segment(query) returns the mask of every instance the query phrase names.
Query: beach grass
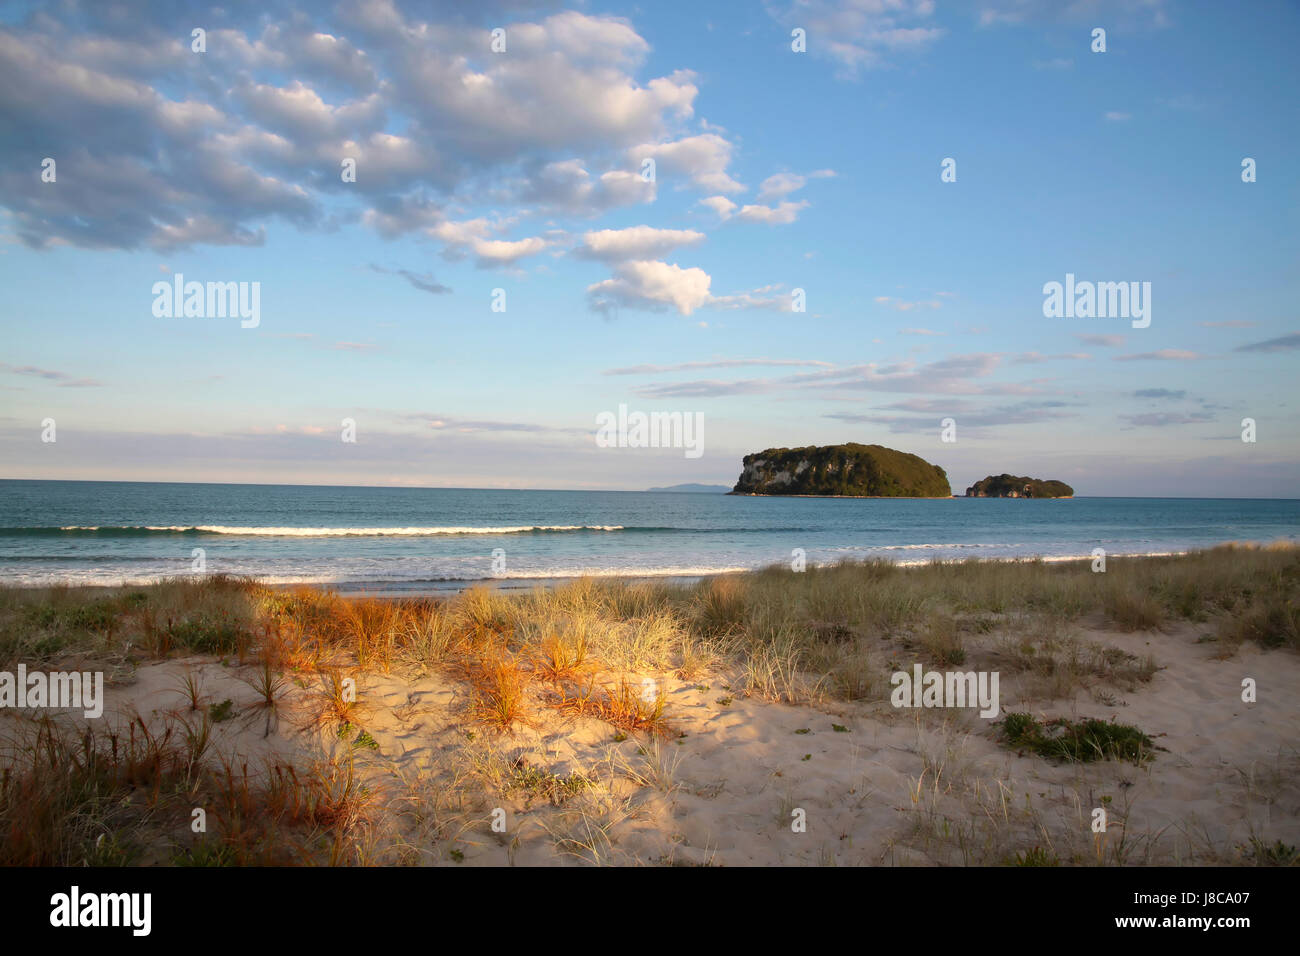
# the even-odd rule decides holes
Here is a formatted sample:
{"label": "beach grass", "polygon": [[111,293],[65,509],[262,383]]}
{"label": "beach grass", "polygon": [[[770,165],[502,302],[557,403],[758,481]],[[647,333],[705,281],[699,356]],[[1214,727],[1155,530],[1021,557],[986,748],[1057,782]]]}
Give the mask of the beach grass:
{"label": "beach grass", "polygon": [[[849,700],[877,686],[861,669],[865,659],[880,656],[882,666],[914,660],[940,667],[963,666],[970,638],[998,632],[1011,637],[1011,666],[1054,671],[1063,649],[1071,670],[1086,669],[1087,654],[1067,647],[1069,626],[1090,621],[1128,632],[1159,630],[1185,621],[1204,625],[1207,637],[1229,654],[1243,643],[1300,651],[1300,550],[1228,545],[1187,555],[1109,559],[1105,573],[1094,573],[1088,561],[938,561],[908,568],[880,561],[716,576],[687,587],[658,582],[585,579],[517,595],[479,586],[447,598],[376,599],[311,588],[277,589],[224,575],[182,579],[129,588],[0,588],[0,665],[48,663],[78,655],[94,658],[158,658],[187,653],[268,660],[277,668],[318,672],[343,665],[385,671],[395,666],[483,668],[483,661],[511,659],[528,680],[568,682],[593,665],[617,671],[674,670],[686,675],[720,664],[738,665],[749,674],[751,685],[781,696],[784,685],[798,683]],[[1117,662],[1096,658],[1093,670],[1114,670]]]}
{"label": "beach grass", "polygon": [[[549,720],[603,723],[609,747],[638,746],[639,762],[615,750],[605,775],[667,794],[678,788],[672,744],[681,742],[665,683],[704,680],[697,689],[721,714],[742,698],[830,707],[864,703],[888,720],[889,675],[917,664],[936,669],[996,670],[1019,681],[1020,699],[1067,700],[1083,689],[1100,702],[1150,681],[1161,664],[1143,651],[1087,639],[1087,632],[1194,635],[1225,659],[1251,643],[1263,654],[1300,651],[1300,552],[1292,548],[1227,545],[1178,557],[1109,558],[1104,574],[1087,561],[943,562],[907,567],[876,561],[718,576],[691,584],[590,578],[514,594],[479,586],[453,596],[384,600],[306,587],[278,588],[220,575],[117,588],[0,588],[0,667],[103,669],[120,682],[148,664],[181,658],[168,690],[176,710],[86,733],[41,717],[0,740],[0,864],[86,865],[149,862],[188,865],[368,861],[375,793],[353,764],[377,756],[373,701],[358,703],[354,687],[368,679],[437,675],[466,689],[463,765],[439,772],[438,793],[401,812],[435,835],[452,861],[482,825],[473,821],[506,798],[539,799],[561,814],[542,825],[559,854],[598,863],[620,859],[608,835],[641,808],[594,772],[513,765],[509,748]],[[1006,717],[998,740],[1015,751],[1074,764],[1101,758],[1147,764],[1156,749],[1147,731],[1108,720],[1016,713]],[[270,752],[253,761],[218,749],[219,728],[238,724],[267,741],[283,715],[340,746],[304,769]],[[1057,858],[1028,844],[1016,854],[991,837],[985,858],[1033,865]],[[218,661],[249,694],[216,690],[193,661]],[[186,835],[195,806],[207,807],[210,826],[202,840]],[[458,788],[472,784],[500,796],[469,799]],[[953,773],[947,757],[922,774]],[[409,848],[409,860],[424,860],[427,850]]]}
{"label": "beach grass", "polygon": [[[300,863],[359,862],[351,850],[351,835],[365,817],[366,799],[347,763],[332,760],[302,771],[280,761],[257,768],[225,758],[207,760],[210,741],[207,718],[190,722],[170,718],[159,728],[138,717],[120,726],[71,735],[48,716],[26,727],[18,738],[7,739],[0,777],[0,865],[39,866],[112,866],[138,864],[211,865],[270,865]],[[196,807],[203,808],[203,838],[193,839]]]}

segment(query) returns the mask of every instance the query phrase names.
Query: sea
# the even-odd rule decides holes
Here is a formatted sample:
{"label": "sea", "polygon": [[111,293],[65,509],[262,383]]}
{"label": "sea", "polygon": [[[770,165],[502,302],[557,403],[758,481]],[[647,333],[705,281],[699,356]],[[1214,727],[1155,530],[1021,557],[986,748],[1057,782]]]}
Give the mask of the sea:
{"label": "sea", "polygon": [[690,580],[706,575],[804,561],[808,566],[873,558],[908,564],[937,560],[1089,557],[1099,547],[1109,556],[1178,553],[1226,542],[1296,542],[1300,532],[1300,500],[1155,498],[991,499],[884,499],[756,497],[711,493],[300,486],[231,484],[0,480],[0,584],[16,586],[136,584],[202,572],[251,576],[271,584],[304,583],[386,595],[455,591],[480,582],[497,587],[524,588],[584,576],[663,577]]}

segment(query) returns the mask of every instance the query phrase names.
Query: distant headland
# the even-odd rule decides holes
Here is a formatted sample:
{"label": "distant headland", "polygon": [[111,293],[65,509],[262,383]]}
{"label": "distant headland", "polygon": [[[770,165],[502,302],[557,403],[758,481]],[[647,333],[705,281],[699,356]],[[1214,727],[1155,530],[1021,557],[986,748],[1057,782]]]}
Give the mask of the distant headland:
{"label": "distant headland", "polygon": [[645,489],[649,492],[684,493],[726,493],[730,491],[729,486],[697,483],[684,483],[661,487],[654,487]]}

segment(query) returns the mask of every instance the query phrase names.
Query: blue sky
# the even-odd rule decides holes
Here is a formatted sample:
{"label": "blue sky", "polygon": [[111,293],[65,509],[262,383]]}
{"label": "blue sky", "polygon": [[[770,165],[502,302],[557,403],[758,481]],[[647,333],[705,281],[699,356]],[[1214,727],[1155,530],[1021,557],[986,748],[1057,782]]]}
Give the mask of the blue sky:
{"label": "blue sky", "polygon": [[[287,4],[9,4],[0,20],[0,477],[630,489],[687,481],[734,483],[743,454],[768,447],[859,441],[905,449],[947,468],[955,492],[990,472],[1066,479],[1083,495],[1295,496],[1300,480],[1300,428],[1297,424],[1297,73],[1300,12],[1294,4],[974,2],[871,0],[706,4],[439,4],[362,0],[297,13]],[[1070,273],[1082,280],[1151,282],[1151,326],[1139,329],[1124,318],[1044,318],[1042,286]],[[261,283],[260,325],[245,330],[235,318],[155,318],[152,286],[179,273],[189,280]],[[595,446],[595,416],[618,408],[702,414],[705,453]],[[357,159],[357,182],[341,182],[342,158]],[[356,420],[357,442],[340,441],[341,419]],[[1245,417],[1257,420],[1257,442],[1239,440]],[[192,28],[206,29],[206,52],[191,51]],[[1256,160],[1257,182],[1242,182],[1242,158]],[[956,420],[957,441],[941,441],[941,419]],[[1095,27],[1106,29],[1106,53],[1090,51]],[[956,160],[956,182],[940,182],[944,158]],[[490,50],[491,29],[505,29],[505,52]],[[806,31],[807,53],[791,51],[794,28]],[[57,161],[55,182],[41,181],[43,158]],[[56,420],[57,442],[41,441],[44,419]],[[791,311],[793,289],[805,290],[807,311]],[[505,289],[506,311],[492,311],[493,289]]]}

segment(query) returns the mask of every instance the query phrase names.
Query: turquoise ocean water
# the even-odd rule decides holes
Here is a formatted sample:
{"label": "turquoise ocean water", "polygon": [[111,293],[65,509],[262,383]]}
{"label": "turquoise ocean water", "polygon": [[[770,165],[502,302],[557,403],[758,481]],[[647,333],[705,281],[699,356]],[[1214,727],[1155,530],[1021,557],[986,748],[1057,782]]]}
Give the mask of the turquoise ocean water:
{"label": "turquoise ocean water", "polygon": [[794,549],[803,549],[810,564],[874,557],[907,563],[934,559],[1086,556],[1099,546],[1112,555],[1179,552],[1229,541],[1296,541],[1300,533],[1300,500],[1107,498],[1057,500],[760,498],[701,493],[480,490],[1,480],[0,485],[0,582],[19,585],[136,583],[192,572],[195,549],[202,549],[207,571],[252,575],[276,583],[309,582],[388,591],[455,589],[483,579],[516,586],[581,575],[690,576],[790,562]]}

